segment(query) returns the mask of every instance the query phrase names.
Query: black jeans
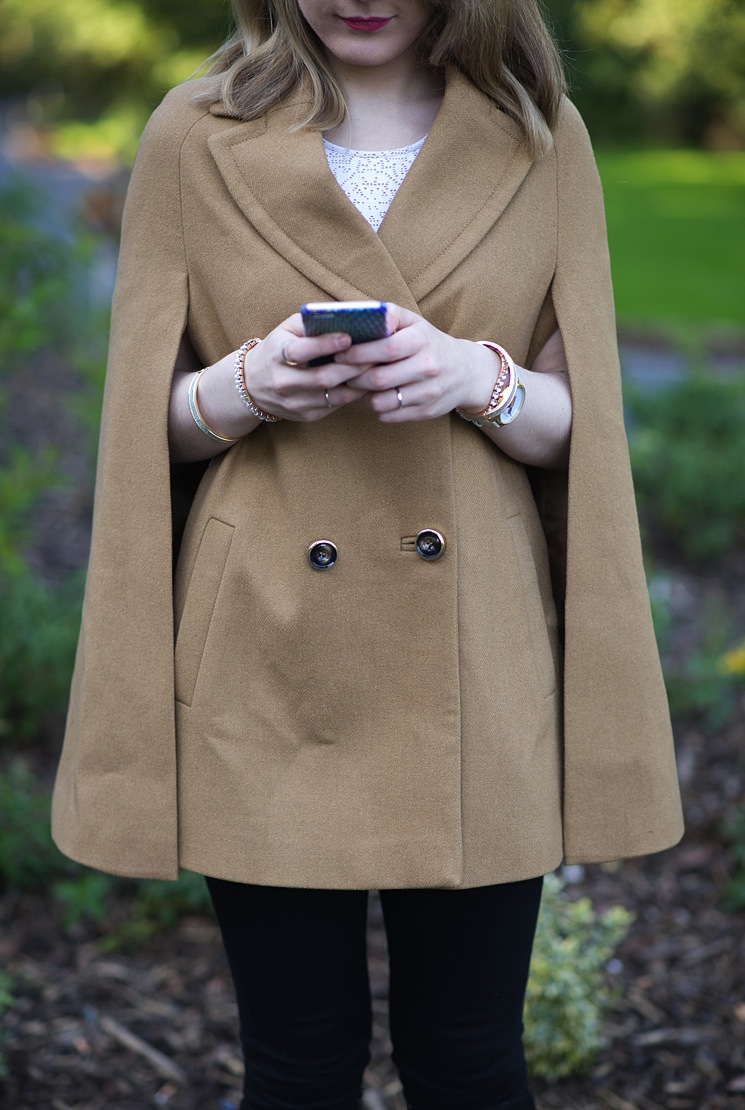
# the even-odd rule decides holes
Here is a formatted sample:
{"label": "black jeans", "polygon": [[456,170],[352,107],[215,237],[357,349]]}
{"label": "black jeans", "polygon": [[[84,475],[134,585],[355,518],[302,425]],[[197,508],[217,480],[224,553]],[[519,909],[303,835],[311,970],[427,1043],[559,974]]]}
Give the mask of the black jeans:
{"label": "black jeans", "polygon": [[[542,882],[539,878],[515,883],[456,891],[437,889],[391,890],[380,892],[390,956],[390,1018],[393,1053],[410,1110],[533,1110],[521,1042],[523,1003]],[[371,1034],[371,1003],[366,958],[367,892],[263,887],[207,879],[237,994],[246,1071],[243,1110],[354,1110],[358,1108]]]}

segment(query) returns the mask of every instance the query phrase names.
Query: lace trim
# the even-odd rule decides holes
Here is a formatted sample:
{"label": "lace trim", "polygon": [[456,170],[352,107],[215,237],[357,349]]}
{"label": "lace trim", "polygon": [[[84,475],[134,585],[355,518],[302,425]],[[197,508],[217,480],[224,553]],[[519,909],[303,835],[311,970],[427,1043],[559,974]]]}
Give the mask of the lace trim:
{"label": "lace trim", "polygon": [[349,199],[377,232],[391,203],[424,143],[424,138],[412,144],[392,150],[376,151],[357,150],[341,147],[324,139],[324,148],[329,166],[336,180]]}

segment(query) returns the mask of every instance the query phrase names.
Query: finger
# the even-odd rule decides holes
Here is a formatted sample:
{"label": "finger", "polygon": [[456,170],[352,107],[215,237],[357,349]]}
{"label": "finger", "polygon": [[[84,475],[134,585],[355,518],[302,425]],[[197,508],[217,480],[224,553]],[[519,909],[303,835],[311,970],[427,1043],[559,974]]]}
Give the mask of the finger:
{"label": "finger", "polygon": [[413,356],[423,347],[422,336],[417,334],[413,329],[408,329],[385,338],[356,344],[337,356],[337,361],[343,362],[351,366],[362,367],[365,363],[372,364],[390,364]]}
{"label": "finger", "polygon": [[334,409],[340,407],[341,401],[341,396],[337,397],[333,404],[330,394],[328,404],[325,395],[326,391],[311,391],[299,392],[291,396],[280,396],[272,411],[291,421],[304,422],[317,420],[325,417]]}
{"label": "finger", "polygon": [[408,327],[417,322],[421,321],[423,317],[392,302],[388,302],[387,306],[386,319],[387,328],[389,335],[391,335],[403,328]]}
{"label": "finger", "polygon": [[301,315],[298,311],[284,321],[278,326],[278,330],[284,330],[289,332],[298,337],[305,336],[303,319]]}
{"label": "finger", "polygon": [[431,389],[427,383],[411,383],[381,392],[371,392],[368,396],[368,403],[382,422],[391,423],[404,422],[409,420],[428,419],[448,411],[447,404],[438,396],[434,396]]}
{"label": "finger", "polygon": [[324,400],[328,407],[333,408],[343,407],[362,399],[367,395],[365,391],[351,388],[347,385],[344,385],[324,391]]}
{"label": "finger", "polygon": [[[288,391],[316,389],[322,391],[334,388],[357,378],[357,368],[352,368],[332,361],[319,367],[300,366],[285,372],[285,387]],[[364,387],[354,386],[364,391]]]}
{"label": "finger", "polygon": [[277,358],[286,365],[306,365],[312,360],[323,357],[332,359],[334,355],[347,349],[351,343],[350,336],[344,333],[330,333],[322,336],[312,337],[298,336],[290,332],[287,337],[282,336],[284,341],[280,343]]}
{"label": "finger", "polygon": [[437,377],[430,367],[424,364],[423,359],[418,355],[392,363],[380,363],[361,372],[353,379],[356,386],[370,392],[385,392],[399,387],[403,385],[409,385],[425,381],[433,382]]}

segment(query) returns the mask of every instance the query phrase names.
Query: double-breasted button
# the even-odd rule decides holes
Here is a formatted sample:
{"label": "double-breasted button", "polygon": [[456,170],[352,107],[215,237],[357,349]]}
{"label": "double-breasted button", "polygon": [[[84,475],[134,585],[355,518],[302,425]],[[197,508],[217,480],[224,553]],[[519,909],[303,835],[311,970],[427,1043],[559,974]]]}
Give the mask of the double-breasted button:
{"label": "double-breasted button", "polygon": [[417,535],[415,544],[415,548],[419,556],[426,560],[434,560],[440,557],[443,553],[445,549],[445,540],[441,533],[433,529],[422,529]]}
{"label": "double-breasted button", "polygon": [[312,543],[308,550],[308,559],[312,567],[317,570],[324,570],[329,569],[336,563],[338,556],[338,550],[335,544],[328,540],[317,540]]}

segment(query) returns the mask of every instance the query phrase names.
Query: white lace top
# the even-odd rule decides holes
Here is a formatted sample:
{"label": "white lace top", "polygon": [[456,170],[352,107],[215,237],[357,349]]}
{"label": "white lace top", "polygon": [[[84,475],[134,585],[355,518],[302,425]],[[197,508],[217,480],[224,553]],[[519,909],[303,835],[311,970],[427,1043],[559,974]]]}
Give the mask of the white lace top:
{"label": "white lace top", "polygon": [[338,146],[324,139],[324,146],[329,166],[338,183],[351,201],[377,232],[392,201],[425,140],[423,138],[414,144],[398,149],[377,151],[355,150]]}

